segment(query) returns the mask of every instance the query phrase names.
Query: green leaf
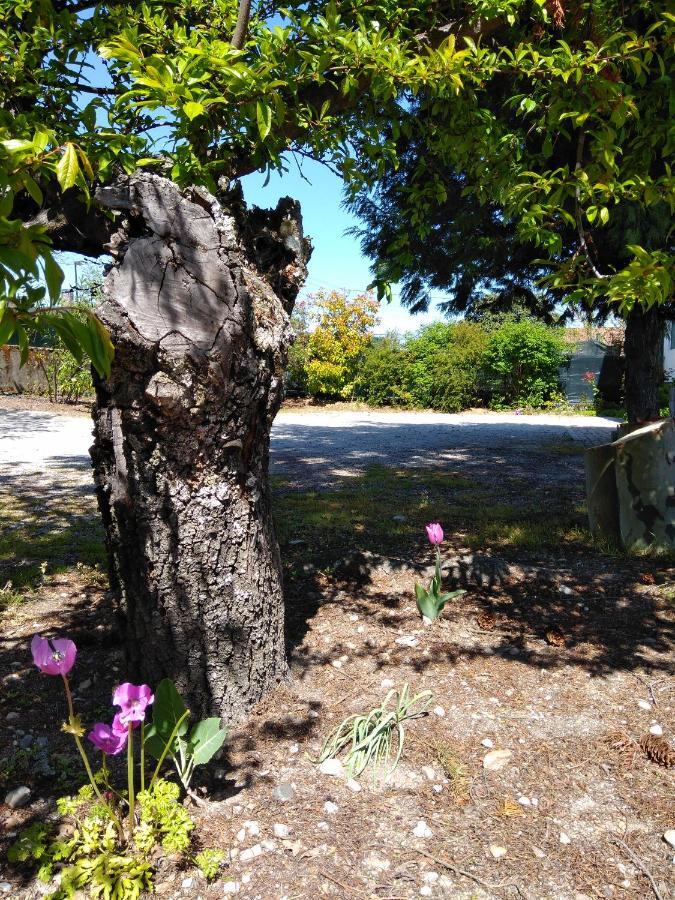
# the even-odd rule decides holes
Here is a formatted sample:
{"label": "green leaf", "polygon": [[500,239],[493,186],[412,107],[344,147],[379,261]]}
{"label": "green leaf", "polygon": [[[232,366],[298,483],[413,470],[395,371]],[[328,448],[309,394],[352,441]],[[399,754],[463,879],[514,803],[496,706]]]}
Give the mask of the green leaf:
{"label": "green leaf", "polygon": [[74,186],[77,180],[80,170],[77,153],[74,144],[70,143],[66,144],[64,152],[56,167],[56,171],[57,179],[63,191],[65,191]]}
{"label": "green leaf", "polygon": [[190,101],[183,105],[183,111],[190,120],[191,121],[204,112],[205,108],[200,102]]}
{"label": "green leaf", "polygon": [[[146,752],[154,758],[158,760],[162,757],[169,735],[164,738],[159,735],[156,730],[154,725],[151,725],[146,731],[144,744]],[[173,756],[176,751],[176,741],[174,740],[173,745],[169,750],[167,756]]]}
{"label": "green leaf", "polygon": [[227,731],[220,728],[220,718],[208,718],[196,724],[190,735],[188,746],[188,751],[195,765],[202,765],[210,761],[215,754],[222,746],[227,736]]}
{"label": "green leaf", "polygon": [[272,123],[272,110],[270,106],[259,101],[256,103],[256,113],[258,128],[260,134],[261,140],[265,140],[271,129]]}
{"label": "green leaf", "polygon": [[14,332],[16,325],[14,314],[6,307],[6,301],[2,300],[0,303],[0,346],[4,345],[10,338]]}
{"label": "green leaf", "polygon": [[[187,709],[173,682],[168,678],[162,680],[155,691],[155,698],[153,706],[153,724],[158,735],[163,738],[166,743],[176,725]],[[186,734],[188,727],[187,718],[181,724],[177,732],[179,736]]]}
{"label": "green leaf", "polygon": [[415,583],[415,591],[417,603],[417,607],[420,615],[424,616],[433,621],[438,617],[438,612],[431,596],[419,583]]}
{"label": "green leaf", "polygon": [[52,302],[57,302],[60,297],[64,276],[63,272],[54,259],[51,253],[47,252],[43,257],[44,273],[49,295]]}

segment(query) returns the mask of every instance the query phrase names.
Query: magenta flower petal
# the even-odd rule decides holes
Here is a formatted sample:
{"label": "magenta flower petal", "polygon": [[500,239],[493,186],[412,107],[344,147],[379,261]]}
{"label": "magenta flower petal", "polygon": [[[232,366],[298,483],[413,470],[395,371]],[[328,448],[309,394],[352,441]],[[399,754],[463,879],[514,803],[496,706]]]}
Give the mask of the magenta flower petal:
{"label": "magenta flower petal", "polygon": [[73,667],[76,659],[77,649],[73,641],[65,638],[59,638],[52,640],[35,635],[31,643],[31,651],[35,665],[45,674],[54,675],[67,675]]}
{"label": "magenta flower petal", "polygon": [[127,734],[126,729],[121,733],[116,732],[114,728],[114,722],[112,727],[108,724],[100,722],[95,724],[90,732],[87,736],[88,740],[104,753],[108,755],[117,755],[124,749],[127,739]]}
{"label": "magenta flower petal", "polygon": [[134,685],[130,683],[123,683],[117,687],[113,695],[113,704],[120,707],[119,720],[122,724],[137,723],[144,721],[147,707],[155,700],[149,685]]}
{"label": "magenta flower petal", "polygon": [[443,542],[444,536],[441,525],[438,523],[431,523],[426,526],[426,530],[429,541],[433,545],[438,545]]}
{"label": "magenta flower petal", "polygon": [[[123,722],[121,713],[118,713],[113,717],[112,728],[113,733],[119,735],[128,735],[128,723]],[[131,724],[135,728],[139,727],[139,722],[134,720]]]}

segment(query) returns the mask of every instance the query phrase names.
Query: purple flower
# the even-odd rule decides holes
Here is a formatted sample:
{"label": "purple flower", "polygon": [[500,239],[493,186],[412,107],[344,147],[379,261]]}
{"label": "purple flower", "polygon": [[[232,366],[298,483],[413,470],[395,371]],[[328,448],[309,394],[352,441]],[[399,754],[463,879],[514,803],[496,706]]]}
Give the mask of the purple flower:
{"label": "purple flower", "polygon": [[426,526],[426,530],[429,541],[433,545],[438,545],[442,543],[444,536],[442,528],[439,523],[431,523]]}
{"label": "purple flower", "polygon": [[127,729],[119,720],[119,714],[114,717],[112,725],[100,722],[95,724],[90,732],[87,736],[89,741],[100,750],[107,755],[117,755],[123,750],[126,744],[128,734]]}
{"label": "purple flower", "polygon": [[75,662],[77,651],[76,645],[72,640],[59,638],[51,640],[35,634],[31,643],[31,651],[35,665],[45,674],[52,675],[68,675]]}
{"label": "purple flower", "polygon": [[134,685],[130,683],[123,683],[117,687],[113,695],[113,704],[120,707],[119,719],[122,724],[137,723],[144,721],[147,706],[153,703],[154,699],[151,689],[148,685]]}

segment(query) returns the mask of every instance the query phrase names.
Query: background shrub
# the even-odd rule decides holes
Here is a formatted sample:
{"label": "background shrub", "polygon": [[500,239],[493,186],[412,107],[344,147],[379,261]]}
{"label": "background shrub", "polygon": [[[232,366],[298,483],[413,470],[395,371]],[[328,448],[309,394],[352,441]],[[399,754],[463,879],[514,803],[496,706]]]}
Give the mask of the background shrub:
{"label": "background shrub", "polygon": [[521,319],[517,321],[506,320],[489,335],[483,358],[483,367],[491,406],[516,405],[540,406],[560,389],[559,370],[567,358],[562,328],[554,328],[532,319]]}

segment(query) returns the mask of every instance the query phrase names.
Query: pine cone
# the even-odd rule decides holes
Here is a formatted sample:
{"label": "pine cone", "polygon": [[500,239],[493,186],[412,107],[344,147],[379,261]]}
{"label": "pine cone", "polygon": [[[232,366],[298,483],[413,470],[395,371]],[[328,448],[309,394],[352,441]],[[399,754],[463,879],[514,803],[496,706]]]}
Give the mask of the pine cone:
{"label": "pine cone", "polygon": [[558,628],[553,627],[546,631],[546,639],[549,644],[560,647],[565,646],[566,642],[565,636],[562,631]]}
{"label": "pine cone", "polygon": [[658,764],[668,768],[675,766],[675,752],[668,742],[661,737],[649,734],[643,737],[640,741],[640,746],[649,759]]}
{"label": "pine cone", "polygon": [[486,611],[481,611],[478,615],[476,621],[479,627],[484,630],[492,630],[496,624],[496,618],[493,613]]}

